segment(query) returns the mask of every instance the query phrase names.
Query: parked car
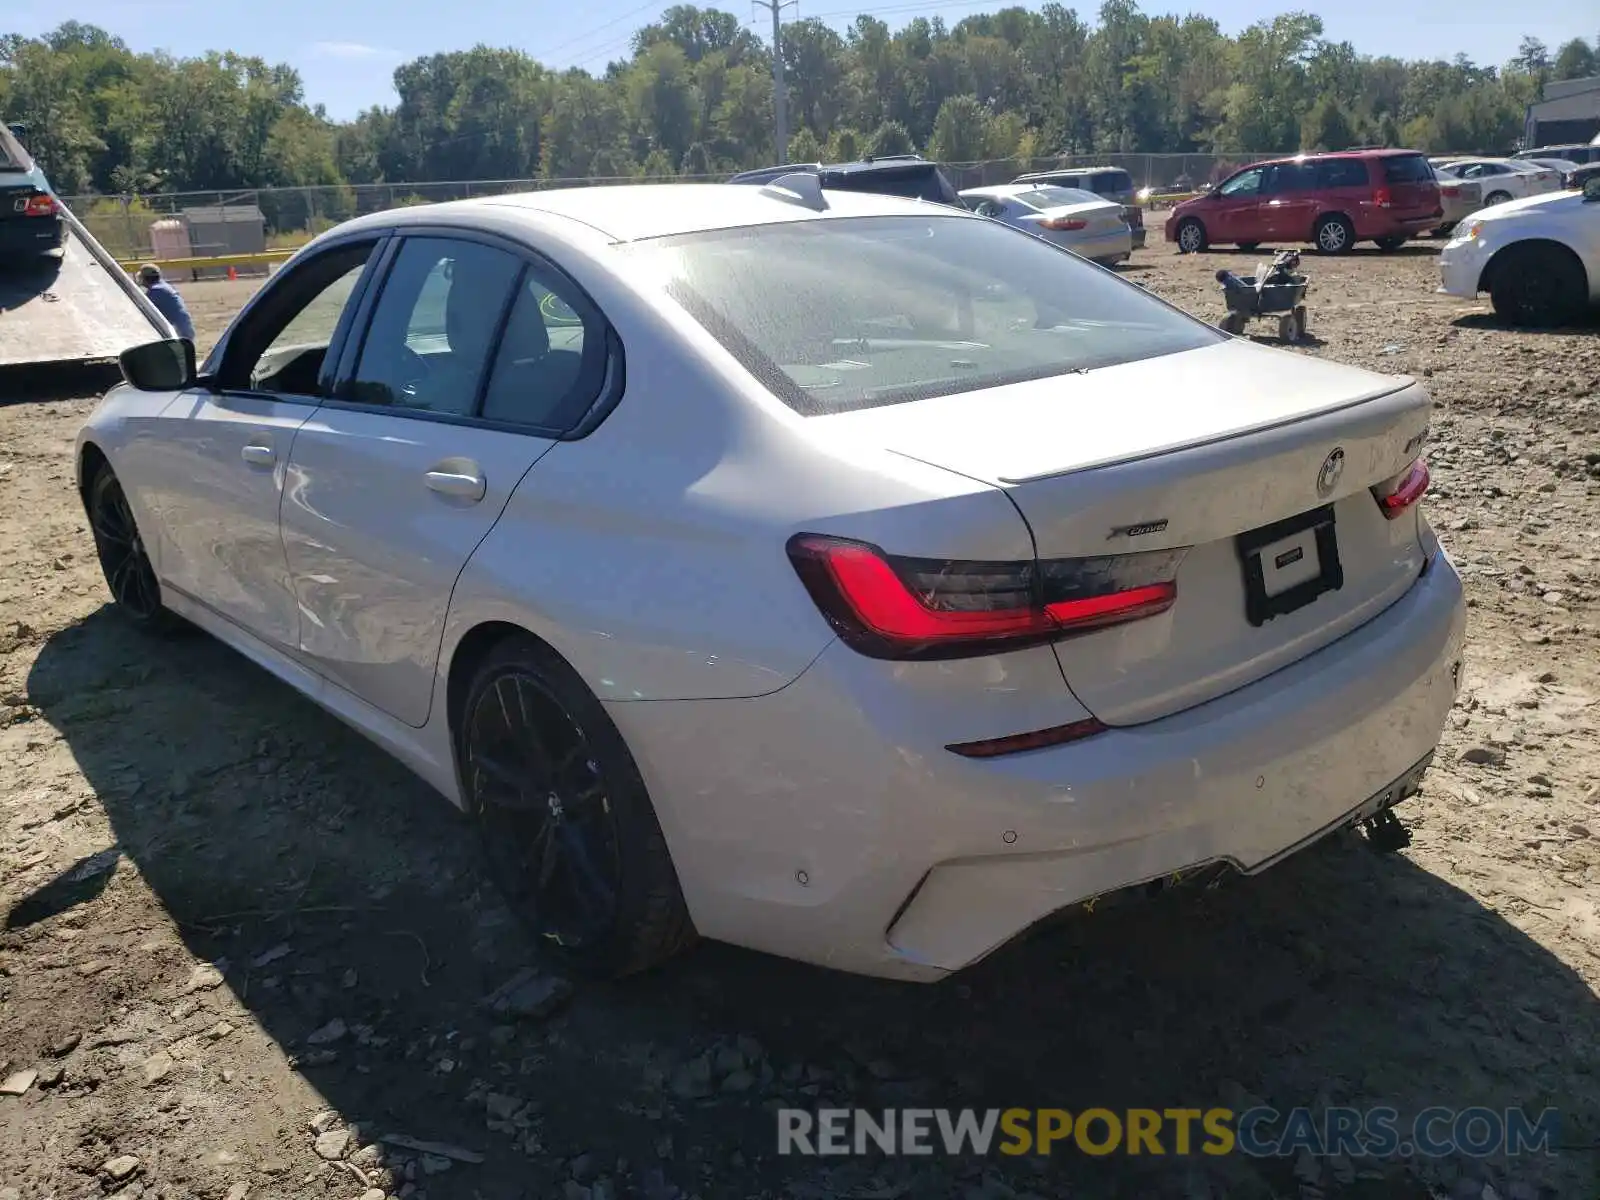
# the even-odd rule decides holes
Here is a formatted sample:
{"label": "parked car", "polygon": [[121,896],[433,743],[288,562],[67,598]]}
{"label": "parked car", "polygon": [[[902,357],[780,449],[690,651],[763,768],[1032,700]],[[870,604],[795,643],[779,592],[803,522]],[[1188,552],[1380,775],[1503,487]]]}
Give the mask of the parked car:
{"label": "parked car", "polygon": [[1578,318],[1587,306],[1600,304],[1600,166],[1596,166],[1579,191],[1570,190],[1513,201],[1487,209],[1464,222],[1440,253],[1441,292],[1469,299],[1487,291],[1497,314],[1514,325],[1555,326]]}
{"label": "parked car", "polygon": [[824,187],[831,190],[864,192],[918,199],[960,207],[961,201],[955,189],[938,165],[917,154],[865,158],[855,162],[830,164],[812,163],[782,165],[743,172],[732,177],[728,182],[738,184],[766,184],[786,174],[801,172],[816,174]]}
{"label": "parked car", "polygon": [[1132,239],[1120,204],[1079,189],[1029,184],[1012,184],[963,190],[959,196],[972,211],[1036,235],[1108,267],[1131,258]]}
{"label": "parked car", "polygon": [[1372,240],[1383,250],[1396,250],[1410,238],[1437,228],[1446,219],[1439,188],[1426,158],[1412,151],[1379,149],[1299,156],[1254,164],[1232,174],[1213,191],[1174,206],[1165,224],[1165,237],[1184,253],[1199,252],[1214,244],[1230,243],[1248,251],[1264,243],[1310,242],[1326,254],[1346,253],[1359,241]]}
{"label": "parked car", "polygon": [[1556,158],[1584,164],[1600,162],[1600,141],[1587,144],[1562,144],[1538,147],[1516,153],[1512,157],[1516,159]]}
{"label": "parked car", "polygon": [[1433,232],[1435,236],[1446,236],[1459,222],[1483,206],[1481,185],[1475,181],[1467,181],[1441,176],[1437,179],[1443,216],[1443,220]]}
{"label": "parked car", "polygon": [[189,342],[138,346],[76,440],[76,476],[115,606],[140,627],[186,617],[324,706],[408,765],[481,825],[490,872],[555,953],[596,974],[640,970],[702,935],[850,971],[931,981],[980,959],[1051,912],[1133,885],[1142,894],[1196,870],[1257,872],[1337,829],[1378,818],[1416,789],[1456,696],[1465,614],[1461,582],[1420,512],[1431,401],[1421,384],[1236,340],[1052,244],[957,208],[822,188],[804,175],[783,188],[688,184],[555,190],[390,210],[341,224],[296,252],[245,306],[197,372]]}
{"label": "parked car", "polygon": [[1562,178],[1559,172],[1521,160],[1486,158],[1468,158],[1448,161],[1434,167],[1438,176],[1480,183],[1485,206],[1493,206],[1509,200],[1562,189]]}
{"label": "parked car", "polygon": [[43,171],[27,151],[19,137],[20,127],[0,127],[0,261],[29,258],[59,250],[63,246],[64,226],[60,203],[55,196]]}
{"label": "parked car", "polygon": [[1101,165],[1097,167],[1066,168],[1020,175],[1011,182],[1018,184],[1044,184],[1087,191],[1120,204],[1123,210],[1122,215],[1129,228],[1134,249],[1142,248],[1146,241],[1143,207],[1131,173],[1121,168]]}
{"label": "parked car", "polygon": [[1545,168],[1556,172],[1560,181],[1560,186],[1564,189],[1572,186],[1571,182],[1574,175],[1583,164],[1569,160],[1553,158],[1530,158],[1519,160],[1529,164]]}

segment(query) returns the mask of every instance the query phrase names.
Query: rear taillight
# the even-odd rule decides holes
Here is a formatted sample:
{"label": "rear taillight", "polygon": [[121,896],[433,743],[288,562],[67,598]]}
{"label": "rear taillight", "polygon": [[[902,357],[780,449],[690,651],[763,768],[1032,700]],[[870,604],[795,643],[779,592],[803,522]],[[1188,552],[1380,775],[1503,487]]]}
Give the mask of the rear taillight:
{"label": "rear taillight", "polygon": [[1392,193],[1390,189],[1384,185],[1375,189],[1373,196],[1373,200],[1376,205],[1380,207],[1391,207],[1393,202]]}
{"label": "rear taillight", "polygon": [[1407,469],[1396,478],[1374,489],[1374,494],[1385,517],[1392,520],[1400,516],[1412,507],[1422,498],[1430,483],[1430,474],[1425,462],[1419,458],[1411,463]]}
{"label": "rear taillight", "polygon": [[58,203],[52,195],[46,194],[39,194],[31,197],[27,200],[21,214],[26,217],[44,217],[56,215],[58,211]]}
{"label": "rear taillight", "polygon": [[1451,185],[1440,185],[1440,191],[1442,196],[1453,198],[1459,195],[1459,189]]}
{"label": "rear taillight", "polygon": [[1075,218],[1048,218],[1040,221],[1041,228],[1058,231],[1072,231],[1085,229],[1088,224],[1087,219]]}
{"label": "rear taillight", "polygon": [[1186,549],[1086,558],[1015,562],[945,560],[891,556],[866,542],[802,533],[790,539],[787,549],[792,563],[820,611],[846,643],[867,656],[894,660],[966,657],[1043,643],[1164,612],[1176,601],[1176,575]]}

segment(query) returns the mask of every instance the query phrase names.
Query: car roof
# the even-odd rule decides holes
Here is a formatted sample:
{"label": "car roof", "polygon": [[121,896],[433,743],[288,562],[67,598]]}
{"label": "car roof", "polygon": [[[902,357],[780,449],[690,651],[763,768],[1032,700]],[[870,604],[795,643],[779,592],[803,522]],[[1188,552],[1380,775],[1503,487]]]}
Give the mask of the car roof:
{"label": "car roof", "polygon": [[1131,177],[1131,173],[1125,168],[1108,164],[1095,166],[1066,167],[1022,174],[1014,182],[1032,181],[1070,175],[1078,175],[1105,172],[1117,172]]}
{"label": "car roof", "polygon": [[[959,193],[963,197],[973,196],[978,197],[1011,198],[1027,192],[1039,191],[1043,188],[1053,186],[1048,180],[1025,180],[1008,184],[994,185],[965,189]],[[1065,191],[1081,191],[1092,200],[1103,200],[1097,194],[1076,188],[1059,188]]]}
{"label": "car roof", "polygon": [[746,184],[753,182],[767,182],[788,173],[799,172],[824,173],[844,175],[884,172],[929,171],[937,167],[936,163],[919,155],[888,155],[879,157],[836,163],[800,163],[758,168],[736,174],[730,181]]}
{"label": "car roof", "polygon": [[799,221],[855,217],[913,215],[965,218],[972,216],[960,208],[875,193],[830,190],[823,193],[825,208],[815,209],[802,201],[776,197],[765,188],[739,184],[684,183],[680,184],[637,184],[550,189],[395,209],[358,218],[339,230],[376,229],[440,223],[471,226],[474,213],[503,215],[508,210],[566,218],[620,242],[721,229]]}

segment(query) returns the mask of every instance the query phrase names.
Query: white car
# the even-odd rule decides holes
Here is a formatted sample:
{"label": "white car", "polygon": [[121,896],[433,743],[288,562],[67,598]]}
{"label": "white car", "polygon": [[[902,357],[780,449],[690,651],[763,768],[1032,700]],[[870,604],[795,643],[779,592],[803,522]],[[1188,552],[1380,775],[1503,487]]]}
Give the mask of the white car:
{"label": "white car", "polygon": [[542,191],[376,213],[334,228],[297,253],[243,309],[197,374],[187,341],[137,347],[77,440],[77,476],[115,604],[143,626],[186,617],[353,725],[481,822],[491,870],[532,925],[579,970],[619,974],[656,963],[701,935],[850,971],[931,981],[979,960],[1047,915],[1121,889],[1154,890],[1198,870],[1256,872],[1340,827],[1402,833],[1387,807],[1415,791],[1452,705],[1463,649],[1461,581],[1419,511],[1431,401],[1419,384],[1235,340],[1052,244],[955,208],[821,188],[814,175],[764,185],[670,185]]}
{"label": "white car", "polygon": [[1521,160],[1494,158],[1467,158],[1451,160],[1434,166],[1435,173],[1458,180],[1479,182],[1482,191],[1483,205],[1490,207],[1515,199],[1560,190],[1563,180],[1559,172]]}
{"label": "white car", "polygon": [[1487,291],[1498,315],[1516,324],[1547,326],[1562,324],[1581,315],[1586,306],[1600,304],[1600,178],[1590,179],[1581,192],[1573,190],[1516,201],[1477,213],[1457,228],[1455,236],[1442,248],[1439,258],[1441,292],[1469,299]]}
{"label": "white car", "polygon": [[967,189],[959,193],[966,206],[980,216],[989,217],[1045,239],[1108,267],[1131,258],[1134,243],[1131,231],[1124,217],[1122,205],[1082,189],[1035,183],[1024,183]]}

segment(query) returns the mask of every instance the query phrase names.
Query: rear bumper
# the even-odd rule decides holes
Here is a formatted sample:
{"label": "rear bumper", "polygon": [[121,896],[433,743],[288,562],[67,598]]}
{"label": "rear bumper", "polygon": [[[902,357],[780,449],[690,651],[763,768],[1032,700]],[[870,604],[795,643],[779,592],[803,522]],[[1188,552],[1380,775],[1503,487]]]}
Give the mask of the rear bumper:
{"label": "rear bumper", "polygon": [[46,252],[59,248],[62,244],[64,223],[59,216],[44,217],[17,217],[0,220],[0,258],[12,258]]}
{"label": "rear bumper", "polygon": [[1126,259],[1132,253],[1132,242],[1128,233],[1125,231],[1093,238],[1081,238],[1069,241],[1064,238],[1058,244],[1085,258],[1093,259],[1120,260]]}
{"label": "rear bumper", "polygon": [[973,963],[1048,915],[1095,896],[1211,862],[1254,873],[1353,818],[1433,751],[1455,696],[1465,627],[1460,579],[1441,551],[1410,591],[1370,622],[1318,652],[1233,693],[1164,719],[1112,730],[1061,747],[989,760],[962,759],[917,734],[904,709],[904,690],[888,685],[885,667],[834,644],[805,675],[778,692],[755,700],[610,705],[651,789],[695,925],[704,935],[832,967],[910,980],[932,980]]}

